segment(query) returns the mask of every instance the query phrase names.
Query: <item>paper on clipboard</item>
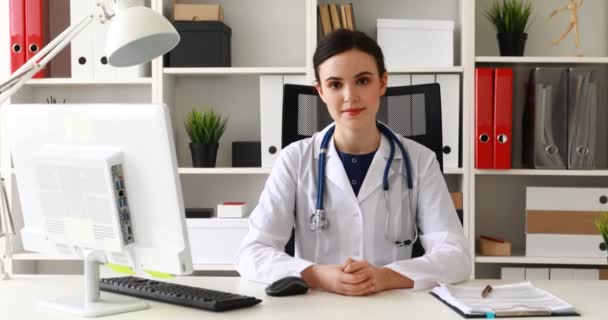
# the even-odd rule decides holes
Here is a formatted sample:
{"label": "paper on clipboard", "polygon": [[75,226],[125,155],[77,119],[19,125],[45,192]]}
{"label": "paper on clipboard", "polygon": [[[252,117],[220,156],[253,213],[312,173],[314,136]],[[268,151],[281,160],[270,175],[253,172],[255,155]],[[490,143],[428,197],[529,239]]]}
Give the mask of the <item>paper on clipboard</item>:
{"label": "paper on clipboard", "polygon": [[500,316],[527,316],[550,315],[577,315],[573,306],[561,299],[545,291],[534,286],[529,282],[493,286],[492,291],[486,298],[482,298],[481,293],[484,287],[473,287],[455,286],[447,284],[441,284],[430,292],[449,305],[458,310],[465,316],[484,316],[490,313]]}

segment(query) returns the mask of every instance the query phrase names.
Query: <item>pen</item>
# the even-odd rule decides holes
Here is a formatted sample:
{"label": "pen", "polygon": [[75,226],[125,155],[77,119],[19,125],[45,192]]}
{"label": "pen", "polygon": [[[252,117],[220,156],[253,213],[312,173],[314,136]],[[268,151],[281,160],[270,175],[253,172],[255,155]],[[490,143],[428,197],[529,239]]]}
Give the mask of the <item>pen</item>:
{"label": "pen", "polygon": [[485,298],[489,295],[492,290],[492,289],[491,285],[487,285],[483,290],[481,293],[481,297],[484,298]]}

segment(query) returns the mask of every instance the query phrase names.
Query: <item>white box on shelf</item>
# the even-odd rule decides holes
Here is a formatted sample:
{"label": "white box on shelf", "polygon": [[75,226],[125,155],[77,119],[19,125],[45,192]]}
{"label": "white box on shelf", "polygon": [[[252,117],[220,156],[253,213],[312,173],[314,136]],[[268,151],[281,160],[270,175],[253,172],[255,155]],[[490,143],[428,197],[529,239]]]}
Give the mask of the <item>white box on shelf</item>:
{"label": "white box on shelf", "polygon": [[525,268],[525,279],[528,280],[549,280],[549,268]]}
{"label": "white box on shelf", "polygon": [[504,280],[516,281],[525,280],[525,268],[519,267],[521,268],[513,267],[502,267],[501,270],[501,279]]}
{"label": "white box on shelf", "polygon": [[603,240],[594,224],[594,220],[603,212],[608,211],[608,189],[602,188],[575,188],[553,187],[526,187],[526,256],[539,257],[605,258],[607,253],[599,248]]}
{"label": "white box on shelf", "polygon": [[218,204],[217,209],[217,218],[242,218],[248,216],[248,207],[246,202],[225,202],[222,204]]}
{"label": "white box on shelf", "polygon": [[377,19],[377,40],[384,54],[386,67],[390,70],[397,68],[416,66],[440,66],[445,67],[454,65],[454,21],[450,20],[421,20],[399,19]]}
{"label": "white box on shelf", "polygon": [[599,278],[599,270],[597,269],[588,269],[576,268],[578,269],[573,269],[573,279],[576,280],[598,280]]}
{"label": "white box on shelf", "polygon": [[233,264],[238,250],[242,241],[248,232],[248,219],[229,219],[207,218],[201,218],[199,219],[187,219],[187,225],[193,264],[221,264],[219,265]]}
{"label": "white box on shelf", "polygon": [[574,269],[570,268],[550,268],[550,280],[573,280],[574,278]]}

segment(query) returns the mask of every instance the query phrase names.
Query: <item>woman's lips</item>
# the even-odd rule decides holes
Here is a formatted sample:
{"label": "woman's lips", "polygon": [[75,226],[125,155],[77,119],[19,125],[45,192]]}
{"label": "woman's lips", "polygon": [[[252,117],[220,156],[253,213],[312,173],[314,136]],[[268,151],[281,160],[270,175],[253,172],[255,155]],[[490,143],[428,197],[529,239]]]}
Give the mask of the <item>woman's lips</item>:
{"label": "woman's lips", "polygon": [[360,108],[356,109],[348,109],[343,111],[343,113],[345,113],[350,116],[355,116],[362,112],[365,109],[363,108]]}

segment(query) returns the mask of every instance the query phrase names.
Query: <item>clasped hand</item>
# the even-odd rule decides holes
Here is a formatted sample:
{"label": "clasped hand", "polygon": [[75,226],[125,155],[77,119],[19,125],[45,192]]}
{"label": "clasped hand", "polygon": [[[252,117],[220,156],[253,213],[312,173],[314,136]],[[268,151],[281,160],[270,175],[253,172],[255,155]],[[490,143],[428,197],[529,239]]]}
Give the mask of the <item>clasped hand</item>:
{"label": "clasped hand", "polygon": [[313,287],[319,287],[325,290],[349,296],[363,296],[379,292],[387,289],[387,280],[385,274],[382,269],[375,266],[364,260],[358,261],[348,258],[342,265],[314,265],[310,270],[313,274],[312,278],[314,278]]}

